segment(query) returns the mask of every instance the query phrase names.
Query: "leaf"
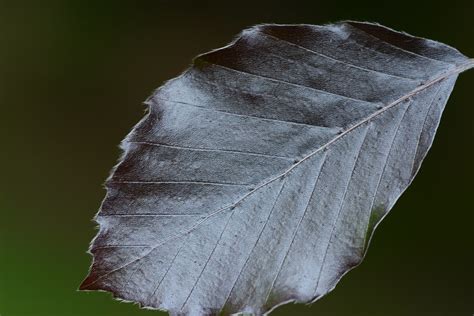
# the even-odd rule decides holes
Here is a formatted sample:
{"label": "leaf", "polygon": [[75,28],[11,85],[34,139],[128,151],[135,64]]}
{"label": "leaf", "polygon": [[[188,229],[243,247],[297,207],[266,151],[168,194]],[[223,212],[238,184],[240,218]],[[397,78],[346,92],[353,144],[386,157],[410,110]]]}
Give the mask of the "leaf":
{"label": "leaf", "polygon": [[443,110],[458,74],[474,66],[474,62],[449,46],[395,31],[376,24],[353,22],[343,22],[324,26],[302,25],[259,25],[246,30],[230,45],[197,57],[192,67],[157,90],[148,100],[149,111],[122,143],[124,155],[106,183],[107,195],[96,218],[101,228],[90,249],[94,259],[89,275],[81,285],[81,290],[105,290],[124,300],[138,302],[141,306],[169,311],[173,315],[226,315],[243,312],[261,315],[286,302],[313,302],[329,292],[346,272],[361,262],[375,228],[413,179],[432,142]]}

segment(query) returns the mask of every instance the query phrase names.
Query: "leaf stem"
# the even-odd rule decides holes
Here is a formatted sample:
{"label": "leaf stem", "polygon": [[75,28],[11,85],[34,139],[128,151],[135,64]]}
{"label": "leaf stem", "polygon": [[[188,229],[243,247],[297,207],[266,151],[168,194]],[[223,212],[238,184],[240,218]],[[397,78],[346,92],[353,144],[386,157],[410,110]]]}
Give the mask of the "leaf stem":
{"label": "leaf stem", "polygon": [[465,64],[462,64],[457,67],[459,73],[463,72],[472,68],[474,68],[474,58],[470,58]]}

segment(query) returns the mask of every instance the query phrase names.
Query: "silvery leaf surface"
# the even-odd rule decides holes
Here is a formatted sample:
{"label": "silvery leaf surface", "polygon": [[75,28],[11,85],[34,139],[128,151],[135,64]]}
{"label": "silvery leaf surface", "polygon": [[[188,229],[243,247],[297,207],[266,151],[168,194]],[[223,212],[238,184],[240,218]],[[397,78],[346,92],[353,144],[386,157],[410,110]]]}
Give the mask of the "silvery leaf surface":
{"label": "silvery leaf surface", "polygon": [[243,31],[230,45],[196,57],[192,66],[181,75],[163,85],[147,100],[148,112],[122,143],[123,156],[106,183],[107,194],[96,217],[100,229],[90,248],[93,264],[81,290],[104,290],[123,300],[136,302],[145,307],[168,311],[172,315],[228,315],[236,313],[263,314],[282,304],[293,301],[306,303],[314,301],[331,291],[345,273],[361,262],[375,228],[412,181],[431,145],[444,108],[459,73],[473,67],[473,61],[447,45],[398,32],[376,24],[350,21],[326,25],[259,25]]}

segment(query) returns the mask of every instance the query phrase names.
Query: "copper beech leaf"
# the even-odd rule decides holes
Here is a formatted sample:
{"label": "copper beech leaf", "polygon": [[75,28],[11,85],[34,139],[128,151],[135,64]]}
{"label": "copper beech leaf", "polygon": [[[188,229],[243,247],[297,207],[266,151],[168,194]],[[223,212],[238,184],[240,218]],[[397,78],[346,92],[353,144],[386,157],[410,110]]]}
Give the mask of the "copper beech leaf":
{"label": "copper beech leaf", "polygon": [[94,262],[80,289],[85,290],[104,290],[123,300],[136,302],[144,307],[168,311],[172,315],[228,315],[236,313],[265,314],[281,304],[293,301],[307,303],[317,300],[332,290],[343,275],[361,262],[375,228],[413,179],[430,147],[444,107],[459,73],[474,66],[474,61],[448,45],[398,32],[376,24],[349,21],[321,26],[309,25],[259,25],[243,31],[230,45],[199,56],[183,74],[160,87],[147,101],[148,113],[122,142],[123,156],[106,183],[107,193],[96,219],[101,228],[89,248]]}

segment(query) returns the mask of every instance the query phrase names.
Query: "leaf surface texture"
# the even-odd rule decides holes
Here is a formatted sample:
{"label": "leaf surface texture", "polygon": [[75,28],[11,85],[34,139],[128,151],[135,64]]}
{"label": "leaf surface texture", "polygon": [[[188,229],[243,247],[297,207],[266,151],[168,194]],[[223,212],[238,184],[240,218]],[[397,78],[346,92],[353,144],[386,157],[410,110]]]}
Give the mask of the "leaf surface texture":
{"label": "leaf surface texture", "polygon": [[343,275],[362,260],[374,229],[414,178],[431,144],[445,105],[459,73],[473,66],[473,61],[447,45],[398,32],[376,24],[349,21],[327,25],[258,25],[242,32],[234,42],[223,48],[198,56],[190,68],[158,89],[147,101],[150,110],[121,144],[125,153],[107,181],[107,195],[96,217],[101,229],[91,245],[93,263],[89,274],[80,287],[84,290],[105,290],[124,300],[137,302],[142,306],[169,311],[171,315],[226,315],[243,312],[261,315],[286,302],[312,302],[332,290]]}

